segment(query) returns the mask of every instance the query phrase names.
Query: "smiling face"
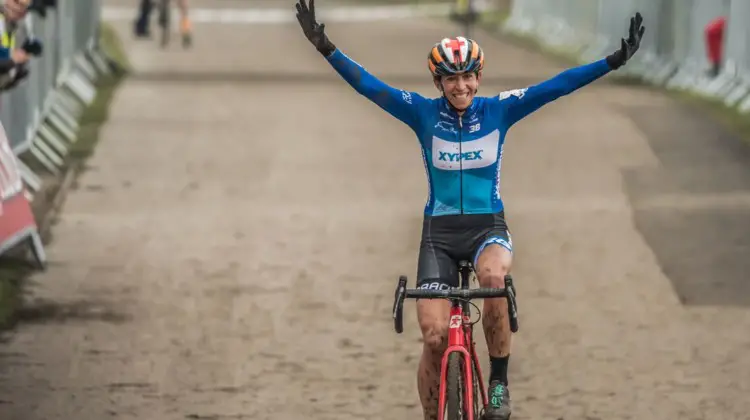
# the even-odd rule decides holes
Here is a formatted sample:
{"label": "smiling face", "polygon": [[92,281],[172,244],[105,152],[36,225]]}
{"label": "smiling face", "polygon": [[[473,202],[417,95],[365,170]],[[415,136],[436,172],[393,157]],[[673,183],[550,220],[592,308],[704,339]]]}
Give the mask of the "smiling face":
{"label": "smiling face", "polygon": [[458,110],[464,110],[469,107],[475,95],[476,95],[481,77],[481,72],[477,73],[471,72],[456,75],[444,76],[435,79],[435,84],[438,89],[442,91],[452,106]]}
{"label": "smiling face", "polygon": [[7,19],[12,21],[19,20],[24,17],[28,8],[30,4],[30,0],[3,0],[4,12]]}

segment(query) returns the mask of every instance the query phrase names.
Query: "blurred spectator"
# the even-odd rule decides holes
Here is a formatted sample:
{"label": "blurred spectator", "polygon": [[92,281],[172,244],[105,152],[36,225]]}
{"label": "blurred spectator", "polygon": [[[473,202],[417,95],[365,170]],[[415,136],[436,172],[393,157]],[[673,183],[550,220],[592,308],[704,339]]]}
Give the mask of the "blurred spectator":
{"label": "blurred spectator", "polygon": [[36,12],[41,18],[46,18],[46,12],[47,8],[55,8],[57,5],[57,0],[31,0],[31,1],[28,7],[28,11],[32,12]]}
{"label": "blurred spectator", "polygon": [[705,26],[704,31],[707,55],[710,65],[709,74],[711,77],[715,77],[720,73],[723,60],[723,49],[724,33],[726,25],[726,17],[722,16],[712,20]]}
{"label": "blurred spectator", "polygon": [[149,24],[151,12],[153,8],[153,4],[152,0],[140,0],[138,15],[134,24],[134,31],[137,37],[149,37],[150,35]]}
{"label": "blurred spectator", "polygon": [[[151,14],[155,6],[154,0],[139,0],[138,14],[134,22],[134,33],[136,37],[143,38],[148,38],[151,36],[149,27]],[[177,0],[177,5],[180,11],[181,16],[180,23],[180,30],[183,40],[183,45],[186,47],[192,44],[192,25],[188,15],[189,11],[188,0]],[[165,5],[170,6],[169,2]]]}
{"label": "blurred spectator", "polygon": [[30,0],[4,0],[0,10],[0,90],[7,90],[13,88],[29,75],[28,62],[31,56],[39,56],[42,52],[42,43],[34,38],[27,38],[18,49],[16,43],[16,34],[30,6]]}

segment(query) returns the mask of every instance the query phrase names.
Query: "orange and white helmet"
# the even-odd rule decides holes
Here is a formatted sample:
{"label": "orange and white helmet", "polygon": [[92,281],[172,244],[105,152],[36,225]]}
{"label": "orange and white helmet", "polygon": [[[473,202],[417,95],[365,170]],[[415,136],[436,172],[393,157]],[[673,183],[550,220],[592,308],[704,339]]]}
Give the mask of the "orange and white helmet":
{"label": "orange and white helmet", "polygon": [[435,44],[428,55],[428,64],[430,71],[434,77],[453,75],[468,72],[478,72],[482,70],[484,62],[484,55],[482,49],[476,41],[462,37],[446,38]]}

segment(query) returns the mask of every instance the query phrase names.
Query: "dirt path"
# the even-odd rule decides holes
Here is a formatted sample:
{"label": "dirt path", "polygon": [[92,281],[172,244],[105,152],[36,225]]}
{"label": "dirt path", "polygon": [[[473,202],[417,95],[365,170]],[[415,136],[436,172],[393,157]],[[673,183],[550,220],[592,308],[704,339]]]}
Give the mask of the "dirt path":
{"label": "dirt path", "polygon": [[[101,419],[420,419],[414,375],[421,345],[411,303],[405,334],[395,335],[389,317],[395,280],[401,272],[413,279],[426,184],[418,146],[410,130],[353,92],[308,45],[296,25],[198,25],[195,50],[159,52],[154,42],[132,42],[126,21],[118,25],[137,73],[118,91],[102,141],[77,189],[70,194],[48,255],[53,262],[49,272],[35,277],[27,319],[0,348],[0,418],[6,420]],[[722,132],[654,94],[598,84],[546,108],[511,131],[504,161],[504,193],[517,254],[516,271],[522,314],[521,333],[516,337],[511,377],[516,419],[745,419],[750,411],[749,300],[741,268],[750,245],[749,207],[750,169],[727,144]],[[341,48],[391,84],[433,95],[422,60],[426,48],[445,34],[446,26],[432,20],[329,25],[330,36]],[[560,70],[544,59],[482,35],[489,65],[484,95],[538,81]],[[702,279],[704,291],[687,305],[684,279]],[[703,184],[689,180],[699,155],[704,157]],[[716,276],[693,277],[677,269],[686,264]],[[677,146],[671,140],[690,123],[696,125]],[[383,61],[383,45],[401,45]],[[696,189],[699,184],[727,187]]]}

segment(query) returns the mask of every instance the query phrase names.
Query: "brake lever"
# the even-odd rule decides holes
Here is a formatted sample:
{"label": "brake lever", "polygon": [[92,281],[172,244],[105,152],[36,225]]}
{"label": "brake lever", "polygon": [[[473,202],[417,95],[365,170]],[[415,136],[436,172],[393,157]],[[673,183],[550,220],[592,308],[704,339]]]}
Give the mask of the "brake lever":
{"label": "brake lever", "polygon": [[505,287],[507,291],[508,309],[510,328],[512,333],[516,333],[519,329],[518,320],[518,314],[516,296],[517,296],[515,287],[514,286],[512,276],[509,274],[505,276]]}
{"label": "brake lever", "polygon": [[403,303],[405,295],[405,291],[407,282],[407,277],[402,275],[399,279],[397,287],[395,291],[393,311],[392,315],[394,320],[394,325],[395,331],[399,334],[403,332]]}

